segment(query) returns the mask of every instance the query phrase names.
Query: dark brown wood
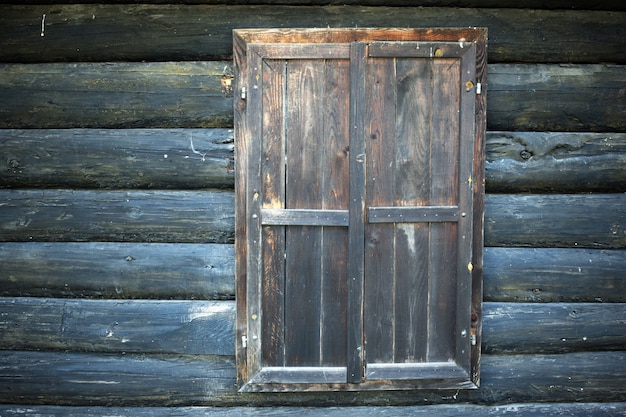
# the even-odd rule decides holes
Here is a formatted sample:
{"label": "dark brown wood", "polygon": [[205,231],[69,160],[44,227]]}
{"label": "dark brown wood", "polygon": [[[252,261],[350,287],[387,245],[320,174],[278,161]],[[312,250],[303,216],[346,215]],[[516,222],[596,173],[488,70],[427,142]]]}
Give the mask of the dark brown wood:
{"label": "dark brown wood", "polygon": [[5,243],[0,244],[0,296],[11,297],[109,298],[114,299],[234,299],[234,249],[232,245],[205,244],[121,243],[55,242],[49,243],[29,242]]}
{"label": "dark brown wood", "polygon": [[230,59],[232,52],[231,29],[238,28],[316,27],[490,27],[489,62],[576,62],[580,63],[603,62],[626,63],[626,53],[623,47],[623,32],[624,12],[559,10],[549,11],[518,8],[502,9],[483,9],[432,7],[374,7],[356,6],[342,7],[321,5],[293,6],[263,6],[112,4],[67,4],[54,6],[6,5],[0,18],[3,35],[0,41],[0,62],[162,61]]}
{"label": "dark brown wood", "polygon": [[232,243],[234,224],[232,192],[211,190],[203,191],[93,191],[67,190],[0,190],[0,199],[2,206],[0,213],[0,241],[103,241],[177,243]]}
{"label": "dark brown wood", "polygon": [[234,351],[234,301],[98,300],[84,300],[50,299],[20,297],[16,298],[0,298],[2,341],[2,349],[55,350],[119,353],[210,355],[232,355]]}
{"label": "dark brown wood", "polygon": [[580,132],[576,133],[516,132],[487,132],[487,191],[508,193],[523,192],[626,192],[626,133],[592,133]]}
{"label": "dark brown wood", "polygon": [[[472,417],[476,416],[497,417],[504,415],[511,417],[587,417],[591,415],[598,417],[621,417],[626,410],[626,403],[553,403],[543,404],[539,403],[496,405],[472,405],[468,404],[440,405],[395,406],[391,408],[387,406],[313,407],[200,407],[116,407],[86,406],[80,407],[43,405],[28,407],[28,412],[38,416],[55,417],[97,417],[108,414],[119,416],[154,417],[269,417],[292,417],[296,416],[309,417],[340,417],[347,414],[368,417],[375,417],[390,411],[402,415],[436,417],[447,417],[451,415],[459,417]],[[0,412],[8,416],[19,415],[23,413],[25,407],[17,405],[0,405]]]}
{"label": "dark brown wood", "polygon": [[626,257],[623,251],[588,249],[543,249],[521,248],[485,248],[484,289],[484,301],[541,302],[595,302],[622,303],[626,302],[626,275]]}
{"label": "dark brown wood", "polygon": [[626,247],[626,234],[623,220],[626,215],[626,194],[600,194],[526,195],[490,194],[485,200],[485,246],[518,246],[607,249],[621,249]]}
{"label": "dark brown wood", "polygon": [[[213,127],[227,128],[233,125],[232,98],[222,95],[220,82],[223,72],[231,73],[230,63],[221,62],[165,63],[14,64],[0,64],[0,94],[4,98],[0,103],[0,128],[65,128],[88,127],[98,128]],[[489,86],[482,89],[489,95],[487,126],[490,130],[523,131],[592,131],[603,132],[626,131],[626,123],[623,117],[624,99],[616,86],[622,82],[624,66],[591,65],[585,66],[493,64],[488,66]],[[237,103],[246,101],[238,98]]]}
{"label": "dark brown wood", "polygon": [[189,404],[219,406],[237,405],[256,406],[288,405],[311,406],[361,405],[422,404],[529,402],[564,402],[621,401],[626,393],[626,382],[623,370],[624,352],[593,352],[545,355],[483,355],[481,389],[465,391],[422,391],[418,398],[414,391],[403,392],[371,393],[365,396],[353,393],[285,395],[249,394],[237,394],[235,382],[235,363],[231,356],[214,356],[144,355],[122,354],[112,355],[54,352],[16,351],[2,350],[0,354],[0,398],[4,404],[44,405],[62,398],[65,405],[174,406]]}
{"label": "dark brown wood", "polygon": [[232,188],[234,184],[233,129],[108,129],[14,130],[0,130],[0,159],[5,165],[0,181],[0,187],[17,188],[148,188],[173,189]]}

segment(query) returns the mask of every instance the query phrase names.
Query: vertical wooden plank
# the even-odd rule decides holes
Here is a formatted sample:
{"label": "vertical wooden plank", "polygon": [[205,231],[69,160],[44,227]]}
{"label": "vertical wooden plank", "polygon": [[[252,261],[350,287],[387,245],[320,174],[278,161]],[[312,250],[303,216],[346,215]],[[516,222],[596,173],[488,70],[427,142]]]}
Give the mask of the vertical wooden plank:
{"label": "vertical wooden plank", "polygon": [[365,74],[367,55],[367,44],[359,42],[351,43],[350,52],[350,60],[351,64],[350,75],[350,166],[349,170],[350,182],[349,232],[348,291],[347,359],[347,383],[358,383],[362,382],[364,352],[363,337],[363,290],[364,256],[365,166],[365,101]]}
{"label": "vertical wooden plank", "polygon": [[486,105],[488,85],[487,74],[487,28],[478,29],[476,40],[476,81],[481,83],[481,93],[476,95],[475,109],[474,144],[474,161],[473,168],[474,172],[473,189],[473,206],[472,221],[473,225],[472,238],[473,242],[472,247],[472,305],[471,330],[477,342],[472,346],[471,361],[471,376],[473,381],[478,384],[480,379],[481,335],[482,319],[483,277],[484,209],[485,175],[485,157]]}
{"label": "vertical wooden plank", "polygon": [[[431,166],[430,161],[432,104],[431,67],[427,59],[397,59],[397,82],[398,100],[396,121],[397,127],[396,139],[395,206],[419,206],[428,205],[430,201]],[[428,317],[427,313],[428,299],[428,250],[429,228],[427,223],[397,223],[395,245],[396,280],[395,297],[395,363],[422,362],[426,359]]]}
{"label": "vertical wooden plank", "polygon": [[247,144],[247,166],[246,179],[247,185],[245,190],[247,203],[245,216],[247,239],[247,286],[246,290],[247,308],[247,364],[249,373],[255,373],[262,366],[261,349],[261,317],[262,313],[261,296],[262,265],[261,252],[261,235],[260,214],[261,202],[260,198],[261,182],[261,149],[262,143],[260,139],[262,132],[262,76],[262,59],[250,45],[247,52],[247,81],[248,131],[250,139]]}
{"label": "vertical wooden plank", "polygon": [[458,203],[460,215],[457,223],[458,231],[457,295],[456,330],[457,339],[456,348],[457,363],[471,373],[471,325],[472,279],[473,261],[472,257],[473,243],[472,217],[467,214],[473,212],[473,181],[475,104],[476,98],[475,82],[476,71],[475,64],[476,47],[473,43],[461,57],[459,86],[460,96],[459,169],[458,183],[459,190]]}
{"label": "vertical wooden plank", "polygon": [[[367,121],[368,125],[366,134],[367,146],[366,194],[368,207],[392,205],[394,200],[395,145],[396,135],[395,129],[396,103],[395,60],[387,58],[369,58],[367,62]],[[372,363],[388,363],[393,361],[394,341],[394,265],[394,237],[393,224],[367,224],[365,230],[365,248],[364,261],[365,265],[364,288],[364,329],[367,346],[367,362]]]}
{"label": "vertical wooden plank", "polygon": [[[453,59],[434,59],[432,63],[433,67],[433,116],[431,146],[431,171],[432,175],[431,192],[431,204],[436,205],[456,205],[458,200],[459,116],[458,112],[459,106],[460,61]],[[446,361],[455,357],[455,333],[457,250],[457,223],[432,223],[430,242],[430,268],[429,355],[430,361]]]}
{"label": "vertical wooden plank", "polygon": [[[247,330],[247,260],[246,210],[247,204],[246,200],[247,192],[247,152],[249,140],[246,102],[238,93],[233,101],[234,113],[235,151],[238,157],[238,163],[236,167],[235,184],[235,243],[236,261],[235,265],[237,310],[236,319],[236,346],[237,380],[241,385],[248,377],[245,339]],[[233,56],[235,77],[235,92],[239,93],[247,83],[247,62],[245,42],[234,32],[233,37]]]}
{"label": "vertical wooden plank", "polygon": [[[324,60],[290,60],[288,65],[287,82],[287,122],[286,153],[287,157],[286,180],[286,209],[306,208],[321,209],[320,186],[320,174],[323,117],[324,111]],[[285,313],[286,365],[315,366],[320,365],[320,285],[323,260],[321,256],[322,228],[312,226],[288,226],[286,233],[286,266]]]}
{"label": "vertical wooden plank", "polygon": [[[262,155],[261,159],[262,169],[262,199],[264,208],[285,208],[285,165],[284,160],[285,150],[284,113],[285,101],[285,82],[286,62],[282,60],[265,60],[263,64],[263,110]],[[285,272],[284,265],[285,247],[284,226],[263,227],[262,243],[263,247],[262,257],[263,261],[262,300],[263,310],[262,319],[262,353],[264,366],[284,366],[284,312]]]}
{"label": "vertical wooden plank", "polygon": [[[349,85],[349,60],[326,60],[326,67],[324,115],[323,156],[321,175],[322,208],[347,210],[349,206],[349,110],[350,106]],[[323,263],[321,297],[321,316],[320,348],[321,364],[328,366],[346,366],[347,267],[348,253],[348,230],[343,227],[325,227],[323,231],[322,254]]]}

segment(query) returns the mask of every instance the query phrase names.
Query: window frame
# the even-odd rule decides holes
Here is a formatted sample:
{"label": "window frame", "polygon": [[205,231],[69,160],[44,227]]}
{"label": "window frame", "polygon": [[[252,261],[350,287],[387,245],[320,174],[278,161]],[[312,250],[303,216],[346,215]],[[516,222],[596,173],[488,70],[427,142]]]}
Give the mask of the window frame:
{"label": "window frame", "polygon": [[[239,169],[236,181],[236,234],[237,344],[236,349],[238,381],[242,391],[335,391],[437,388],[477,388],[479,384],[480,334],[482,299],[482,261],[483,225],[485,105],[486,99],[486,29],[443,29],[259,29],[234,31],[234,56],[236,77],[235,102],[235,143]],[[472,192],[472,214],[471,261],[467,266],[471,276],[471,310],[470,331],[463,336],[472,341],[468,374],[464,374],[448,362],[422,364],[398,364],[379,375],[383,367],[371,364],[364,370],[364,360],[354,360],[355,356],[348,355],[347,368],[339,367],[263,367],[260,336],[250,336],[250,331],[261,314],[259,281],[251,283],[249,277],[259,273],[251,271],[258,266],[260,259],[258,251],[251,242],[251,236],[261,236],[261,221],[252,220],[262,215],[266,225],[279,215],[261,207],[258,197],[259,186],[253,178],[260,170],[257,159],[261,153],[259,141],[254,141],[256,127],[260,126],[261,108],[261,92],[255,88],[255,75],[251,68],[261,68],[264,56],[309,56],[305,44],[316,43],[315,58],[325,53],[331,56],[346,56],[357,64],[350,77],[351,91],[363,96],[350,99],[355,103],[364,102],[363,70],[357,62],[364,61],[367,45],[383,45],[387,42],[401,43],[426,42],[458,43],[461,49],[467,46],[475,47],[476,65],[471,79],[475,81],[474,132],[474,160],[469,182]],[[361,331],[348,336],[348,351],[363,349],[363,286],[362,277],[353,281],[349,292],[348,311],[349,319],[359,320]],[[360,191],[353,188],[353,178],[364,177],[364,164],[350,162],[350,196],[357,195]],[[349,228],[351,246],[362,244],[363,231],[358,226]],[[357,218],[357,224],[365,225],[365,207],[354,210],[351,205],[349,218]],[[365,154],[365,148],[357,149],[359,141],[350,140],[350,151],[355,157]],[[363,257],[350,256],[348,262],[354,264],[349,269],[362,269]],[[351,120],[364,116],[364,112],[357,106],[351,106]],[[334,221],[338,224],[345,224],[343,211],[336,211]],[[365,134],[362,129],[351,134],[357,136]],[[388,378],[394,372],[401,376],[392,379]],[[242,164],[247,167],[242,176]],[[421,372],[421,377],[416,377],[414,372]],[[362,121],[355,126],[365,126]],[[360,377],[353,374],[360,371]]]}

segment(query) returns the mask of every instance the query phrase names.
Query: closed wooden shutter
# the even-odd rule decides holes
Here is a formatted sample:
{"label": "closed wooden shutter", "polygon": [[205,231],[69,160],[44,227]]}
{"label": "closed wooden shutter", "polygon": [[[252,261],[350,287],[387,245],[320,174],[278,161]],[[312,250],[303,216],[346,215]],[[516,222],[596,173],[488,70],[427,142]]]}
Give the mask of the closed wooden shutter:
{"label": "closed wooden shutter", "polygon": [[235,61],[238,95],[235,105],[237,176],[237,228],[238,368],[243,390],[341,390],[438,387],[476,387],[478,377],[481,251],[484,113],[484,61],[478,58],[484,53],[485,31],[480,29],[412,30],[308,30],[235,30]]}

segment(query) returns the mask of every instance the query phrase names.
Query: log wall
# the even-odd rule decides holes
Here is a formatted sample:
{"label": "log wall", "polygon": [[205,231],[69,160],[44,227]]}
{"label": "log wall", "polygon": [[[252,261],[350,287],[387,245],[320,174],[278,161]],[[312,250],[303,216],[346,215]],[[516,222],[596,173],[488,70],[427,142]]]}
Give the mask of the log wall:
{"label": "log wall", "polygon": [[[514,2],[485,0],[430,0],[406,2],[369,0],[331,1],[262,0],[256,1],[200,0],[177,4],[172,0],[103,3],[35,1],[29,3],[0,1],[0,297],[0,404],[1,415],[100,415],[113,409],[115,415],[338,415],[337,406],[350,406],[355,415],[378,415],[391,403],[401,415],[624,415],[626,411],[626,85],[625,8],[621,2],[531,1],[521,10]],[[441,391],[271,395],[236,393],[234,352],[234,174],[232,98],[220,80],[231,75],[231,29],[249,27],[336,27],[481,26],[489,27],[483,333],[480,389],[471,392]]]}

